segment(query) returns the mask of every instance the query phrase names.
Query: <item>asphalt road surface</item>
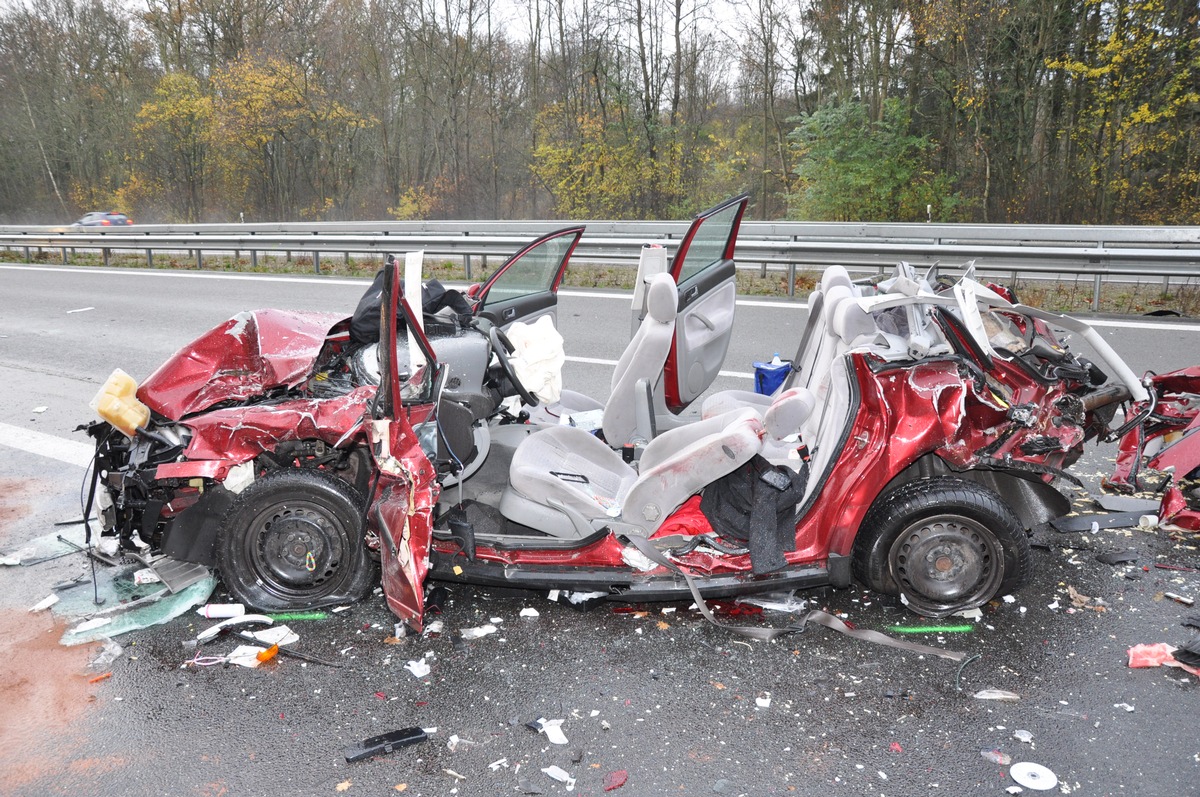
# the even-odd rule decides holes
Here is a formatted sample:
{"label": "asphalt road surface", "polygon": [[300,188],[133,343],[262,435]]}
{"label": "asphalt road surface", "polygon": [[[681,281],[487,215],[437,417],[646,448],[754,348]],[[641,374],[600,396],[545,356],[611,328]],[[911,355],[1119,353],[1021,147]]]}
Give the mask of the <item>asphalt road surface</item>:
{"label": "asphalt road surface", "polygon": [[[599,794],[626,775],[614,795],[1001,795],[1014,784],[1009,769],[980,755],[991,749],[1047,766],[1061,782],[1050,794],[1180,796],[1200,793],[1197,679],[1175,669],[1128,669],[1125,650],[1136,643],[1188,641],[1181,619],[1197,612],[1162,597],[1163,591],[1198,596],[1200,574],[1154,568],[1154,563],[1200,568],[1195,538],[1172,539],[1165,531],[1110,530],[1094,534],[1042,534],[1034,540],[1036,576],[1011,602],[988,607],[968,632],[914,636],[916,641],[982,656],[959,672],[955,663],[855,641],[819,627],[771,643],[745,642],[708,624],[685,604],[647,605],[643,613],[579,612],[537,596],[457,588],[442,601],[442,634],[387,643],[395,621],[377,596],[322,621],[293,623],[301,649],[343,665],[337,669],[285,659],[260,669],[180,667],[192,655],[180,645],[208,624],[193,615],[122,637],[124,656],[98,671],[87,666],[95,650],[57,646],[62,628],[25,610],[84,567],[75,557],[0,573],[0,793],[19,795],[408,795]],[[264,306],[351,312],[365,285],[364,281],[0,265],[0,373],[7,399],[0,403],[0,551],[12,550],[78,512],[82,437],[70,430],[88,419],[87,401],[114,366],[141,379],[179,346],[237,311]],[[598,397],[606,394],[612,366],[629,337],[628,298],[614,294],[564,292],[558,318],[568,346],[565,384]],[[722,387],[749,387],[750,362],[793,350],[806,316],[801,303],[742,301]],[[1095,318],[1096,325],[1137,371],[1179,368],[1199,360],[1200,323]],[[881,630],[921,621],[859,589],[799,594],[813,606],[837,612],[859,627]],[[411,725],[434,729],[425,743],[362,763],[345,763],[342,748],[366,737]],[[1093,447],[1074,470],[1092,484],[1110,465],[1111,449]],[[539,718],[560,719],[568,744],[558,745],[524,725]],[[1138,562],[1113,568],[1094,561],[1096,551],[1137,548]],[[1071,609],[1068,587],[1103,602],[1106,610]],[[785,626],[788,615],[767,612],[728,620]],[[463,643],[455,632],[492,622],[499,632]],[[984,701],[971,696],[989,687],[1017,693],[1016,702]],[[554,764],[576,779],[572,792],[541,771]],[[431,674],[418,679],[403,666],[430,653]],[[1017,729],[1032,733],[1031,743],[1013,738]]]}

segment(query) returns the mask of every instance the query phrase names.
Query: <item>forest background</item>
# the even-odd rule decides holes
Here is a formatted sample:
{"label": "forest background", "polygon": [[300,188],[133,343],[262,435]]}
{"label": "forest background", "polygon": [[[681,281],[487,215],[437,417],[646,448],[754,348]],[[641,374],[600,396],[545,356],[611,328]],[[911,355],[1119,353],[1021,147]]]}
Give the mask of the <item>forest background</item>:
{"label": "forest background", "polygon": [[1200,13],[1195,0],[276,0],[0,0],[0,223],[62,224],[93,208],[130,212],[140,222],[462,218],[680,218],[731,194],[750,191],[755,219],[1200,224]]}

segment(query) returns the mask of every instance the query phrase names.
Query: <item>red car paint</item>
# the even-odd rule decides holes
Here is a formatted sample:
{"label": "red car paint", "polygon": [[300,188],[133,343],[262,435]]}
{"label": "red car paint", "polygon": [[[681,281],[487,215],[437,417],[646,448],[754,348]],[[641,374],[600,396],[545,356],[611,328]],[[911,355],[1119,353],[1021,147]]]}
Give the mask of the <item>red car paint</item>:
{"label": "red car paint", "polygon": [[308,378],[315,359],[331,330],[343,317],[334,314],[273,310],[257,310],[236,315],[178,351],[142,382],[137,394],[139,399],[157,413],[171,420],[178,420],[223,402],[238,402],[259,397],[273,389],[294,387]]}

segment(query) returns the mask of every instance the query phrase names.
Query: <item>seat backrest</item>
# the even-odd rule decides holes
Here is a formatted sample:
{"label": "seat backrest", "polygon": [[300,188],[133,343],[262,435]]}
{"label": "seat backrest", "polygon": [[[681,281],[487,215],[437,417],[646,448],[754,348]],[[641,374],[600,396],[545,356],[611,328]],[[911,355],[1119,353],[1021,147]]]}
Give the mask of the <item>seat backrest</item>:
{"label": "seat backrest", "polygon": [[639,462],[639,475],[622,501],[621,521],[642,529],[647,536],[653,533],[672,512],[707,485],[737,469],[761,450],[764,427],[757,410],[745,408],[669,430],[656,437],[645,449]]}
{"label": "seat backrest", "polygon": [[606,441],[614,448],[627,444],[637,427],[637,409],[639,400],[644,403],[646,398],[643,390],[639,396],[638,381],[645,380],[653,387],[662,377],[663,371],[675,334],[675,326],[678,307],[678,292],[674,281],[668,273],[658,273],[647,279],[646,303],[647,314],[620,358],[614,371],[609,396],[605,404],[602,424]]}
{"label": "seat backrest", "polygon": [[827,475],[825,471],[838,456],[844,446],[843,438],[851,421],[851,396],[850,381],[852,374],[848,369],[850,358],[843,355],[832,363],[828,374],[826,395],[819,408],[802,423],[801,434],[811,453],[810,471],[803,503],[807,501],[812,492],[820,487]]}
{"label": "seat backrest", "polygon": [[823,292],[822,303],[820,334],[815,334],[810,344],[814,348],[806,367],[807,373],[801,372],[795,386],[806,387],[816,395],[819,402],[824,396],[824,388],[829,368],[841,339],[834,330],[833,323],[839,305],[845,301],[852,301],[852,290],[844,286],[838,285]]}

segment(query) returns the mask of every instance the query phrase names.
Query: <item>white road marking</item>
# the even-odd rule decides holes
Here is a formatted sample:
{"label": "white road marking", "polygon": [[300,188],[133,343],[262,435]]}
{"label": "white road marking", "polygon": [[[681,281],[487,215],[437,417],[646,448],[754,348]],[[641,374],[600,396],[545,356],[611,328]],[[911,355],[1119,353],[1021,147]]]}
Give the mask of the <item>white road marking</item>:
{"label": "white road marking", "polygon": [[3,423],[0,423],[0,445],[53,459],[64,463],[86,468],[91,462],[95,449],[93,445]]}
{"label": "white road marking", "polygon": [[[327,277],[310,277],[252,274],[236,274],[201,272],[107,269],[96,267],[53,267],[12,264],[0,264],[0,269],[53,272],[67,271],[90,274],[117,274],[159,277],[175,277],[189,279],[219,279],[241,281],[270,281],[306,284],[361,286],[367,282],[366,278],[351,279]],[[1186,332],[1200,332],[1200,324],[1182,322],[1178,323],[1155,321],[1092,319],[1084,318],[1091,326],[1099,328],[1121,328]],[[739,299],[736,306],[772,308],[790,311],[809,309],[806,302],[774,300]],[[615,299],[630,302],[630,294],[590,291],[562,290],[560,295],[582,298]]]}

